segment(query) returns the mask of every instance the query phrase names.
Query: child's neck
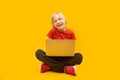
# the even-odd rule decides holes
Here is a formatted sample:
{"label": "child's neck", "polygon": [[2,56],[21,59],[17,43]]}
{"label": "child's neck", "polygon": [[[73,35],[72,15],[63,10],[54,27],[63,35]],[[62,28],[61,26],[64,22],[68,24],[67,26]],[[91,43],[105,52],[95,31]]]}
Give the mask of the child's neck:
{"label": "child's neck", "polygon": [[57,31],[64,32],[68,29],[65,27],[62,29],[60,29]]}

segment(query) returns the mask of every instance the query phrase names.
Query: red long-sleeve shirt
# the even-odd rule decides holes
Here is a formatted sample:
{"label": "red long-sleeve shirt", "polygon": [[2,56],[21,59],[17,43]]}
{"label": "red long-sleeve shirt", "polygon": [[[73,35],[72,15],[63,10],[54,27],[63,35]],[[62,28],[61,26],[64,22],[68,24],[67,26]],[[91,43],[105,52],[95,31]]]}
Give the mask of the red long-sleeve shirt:
{"label": "red long-sleeve shirt", "polygon": [[74,39],[75,41],[76,38],[73,31],[69,29],[65,30],[67,31],[61,32],[56,29],[57,28],[52,28],[47,35],[49,38],[54,39]]}

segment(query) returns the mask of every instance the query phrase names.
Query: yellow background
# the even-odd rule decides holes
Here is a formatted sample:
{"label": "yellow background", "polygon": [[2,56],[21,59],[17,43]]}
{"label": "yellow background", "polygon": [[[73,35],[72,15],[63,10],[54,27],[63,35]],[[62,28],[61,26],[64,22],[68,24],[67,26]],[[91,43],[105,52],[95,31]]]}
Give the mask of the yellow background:
{"label": "yellow background", "polygon": [[[83,80],[120,80],[120,50],[120,27],[120,3],[116,0],[1,0],[0,3],[0,80],[78,80],[76,79]],[[40,48],[44,50],[45,50],[45,43],[46,35],[51,28],[52,28],[51,21],[51,15],[56,12],[60,12],[59,11],[63,13],[66,16],[67,20],[67,27],[71,29],[75,32],[77,40],[76,41],[76,53],[77,51],[82,53],[84,57],[83,61],[81,65],[77,65],[77,75],[76,77],[62,73],[56,73],[52,72],[40,73],[39,70],[39,65],[41,62],[36,59],[34,54],[36,50]]]}

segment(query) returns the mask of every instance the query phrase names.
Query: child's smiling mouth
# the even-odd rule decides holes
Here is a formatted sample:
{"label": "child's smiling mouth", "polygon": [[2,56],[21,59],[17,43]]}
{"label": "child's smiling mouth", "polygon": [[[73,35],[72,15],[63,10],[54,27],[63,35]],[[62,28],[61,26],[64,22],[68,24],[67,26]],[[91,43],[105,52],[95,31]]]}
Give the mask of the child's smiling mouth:
{"label": "child's smiling mouth", "polygon": [[55,26],[60,27],[64,24],[62,23],[58,24]]}

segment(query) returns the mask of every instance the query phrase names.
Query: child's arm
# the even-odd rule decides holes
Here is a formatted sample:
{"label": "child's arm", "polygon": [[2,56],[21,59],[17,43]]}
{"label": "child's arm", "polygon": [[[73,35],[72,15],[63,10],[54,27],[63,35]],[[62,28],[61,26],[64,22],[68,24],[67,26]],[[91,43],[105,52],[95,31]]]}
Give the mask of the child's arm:
{"label": "child's arm", "polygon": [[55,28],[53,28],[48,32],[47,37],[51,39],[52,39],[54,34],[55,34]]}
{"label": "child's arm", "polygon": [[53,39],[48,37],[47,37],[47,39]]}

